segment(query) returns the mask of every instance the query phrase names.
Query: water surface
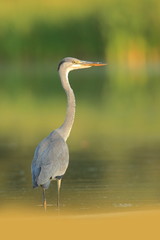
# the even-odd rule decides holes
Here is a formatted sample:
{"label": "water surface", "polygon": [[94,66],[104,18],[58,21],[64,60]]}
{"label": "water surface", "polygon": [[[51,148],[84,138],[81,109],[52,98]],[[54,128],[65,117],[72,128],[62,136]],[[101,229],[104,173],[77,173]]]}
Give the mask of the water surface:
{"label": "water surface", "polygon": [[[146,146],[134,148],[134,145],[127,147],[126,151],[118,155],[118,149],[114,149],[114,152],[105,151],[100,153],[94,149],[87,150],[79,152],[71,152],[70,157],[70,164],[62,183],[61,196],[61,211],[65,213],[69,211],[73,213],[84,214],[93,213],[104,213],[131,210],[135,210],[147,207],[156,208],[154,207],[159,207],[160,197],[160,157],[159,142],[155,145],[150,147]],[[8,204],[19,204],[37,209],[42,209],[41,204],[42,197],[40,188],[36,189],[32,189],[30,170],[30,166],[32,158],[33,149],[5,149],[1,149],[0,198],[2,207]],[[56,211],[56,182],[52,182],[47,192],[48,211]]]}

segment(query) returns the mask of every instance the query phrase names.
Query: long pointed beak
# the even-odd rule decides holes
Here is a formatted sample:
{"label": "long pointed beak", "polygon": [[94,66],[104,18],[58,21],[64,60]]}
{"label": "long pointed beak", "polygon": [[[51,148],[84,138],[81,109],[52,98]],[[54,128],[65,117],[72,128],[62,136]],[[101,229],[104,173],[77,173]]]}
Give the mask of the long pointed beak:
{"label": "long pointed beak", "polygon": [[91,62],[87,61],[83,61],[82,60],[81,65],[88,66],[103,66],[108,65],[106,63],[98,62]]}

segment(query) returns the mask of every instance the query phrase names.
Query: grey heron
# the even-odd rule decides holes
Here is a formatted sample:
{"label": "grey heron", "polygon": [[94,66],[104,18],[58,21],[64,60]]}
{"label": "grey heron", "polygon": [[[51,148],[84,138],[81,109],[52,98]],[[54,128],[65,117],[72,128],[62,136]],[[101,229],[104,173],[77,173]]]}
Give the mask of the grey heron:
{"label": "grey heron", "polygon": [[88,68],[94,66],[102,66],[106,65],[105,63],[84,61],[74,58],[69,57],[65,58],[59,63],[58,68],[62,86],[67,96],[67,107],[66,116],[63,124],[58,128],[53,131],[45,138],[38,145],[35,150],[34,156],[31,167],[33,188],[41,186],[43,191],[43,206],[46,211],[46,201],[45,190],[49,187],[51,180],[57,180],[57,205],[59,208],[59,197],[60,193],[61,181],[67,169],[69,162],[69,152],[68,147],[66,142],[70,134],[71,129],[74,121],[75,113],[75,98],[74,93],[70,85],[68,77],[69,72],[73,70],[80,69]]}

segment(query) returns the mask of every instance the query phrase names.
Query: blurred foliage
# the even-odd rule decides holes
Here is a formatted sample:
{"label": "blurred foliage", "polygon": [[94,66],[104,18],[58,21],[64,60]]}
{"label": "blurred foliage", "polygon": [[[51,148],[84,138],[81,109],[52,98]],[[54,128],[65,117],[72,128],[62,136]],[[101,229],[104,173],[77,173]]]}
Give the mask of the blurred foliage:
{"label": "blurred foliage", "polygon": [[158,0],[125,1],[127,0],[90,1],[90,0],[78,2],[71,0],[66,3],[63,0],[56,3],[52,1],[28,1],[22,2],[18,0],[14,1],[3,1],[1,2],[0,19],[1,17],[0,43],[0,56],[1,60],[18,58],[21,60],[42,59],[40,58],[56,59],[69,54],[86,57],[91,57],[95,56],[102,57],[106,56],[110,62],[127,63],[131,67],[138,67],[139,64],[142,65],[147,61],[158,61],[160,54],[160,34],[159,30],[160,18],[160,4]]}
{"label": "blurred foliage", "polygon": [[99,23],[97,19],[93,16],[85,18],[86,19],[65,22],[63,25],[57,25],[56,23],[39,20],[40,21],[36,20],[28,32],[24,32],[20,30],[16,30],[13,26],[8,26],[1,32],[0,41],[0,57],[2,62],[10,60],[17,60],[25,62],[34,61],[41,61],[46,59],[49,60],[55,60],[71,54],[75,56],[83,56],[88,57],[99,56],[103,56],[104,52],[104,43],[102,39]]}
{"label": "blurred foliage", "polygon": [[[72,72],[70,76],[72,86],[76,93],[77,100],[81,115],[80,119],[85,125],[83,135],[79,124],[75,133],[77,140],[81,137],[87,139],[84,134],[89,134],[91,139],[103,137],[106,133],[111,136],[122,136],[135,135],[144,137],[159,136],[159,122],[160,118],[159,109],[160,99],[159,95],[160,87],[160,33],[159,29],[160,23],[160,2],[156,0],[136,0],[132,1],[122,0],[84,0],[79,2],[71,0],[54,2],[49,0],[39,1],[2,0],[0,11],[0,66],[1,80],[0,95],[2,116],[0,120],[0,129],[3,142],[16,136],[20,139],[29,142],[31,138],[36,141],[33,136],[41,137],[45,131],[57,127],[51,125],[51,118],[58,125],[63,119],[65,108],[65,99],[56,70],[58,62],[64,57],[71,56],[86,60],[105,60],[110,64],[105,68],[91,69],[87,71]],[[55,114],[52,113],[55,104]],[[93,138],[95,128],[97,132]],[[94,119],[92,124],[90,118]]]}

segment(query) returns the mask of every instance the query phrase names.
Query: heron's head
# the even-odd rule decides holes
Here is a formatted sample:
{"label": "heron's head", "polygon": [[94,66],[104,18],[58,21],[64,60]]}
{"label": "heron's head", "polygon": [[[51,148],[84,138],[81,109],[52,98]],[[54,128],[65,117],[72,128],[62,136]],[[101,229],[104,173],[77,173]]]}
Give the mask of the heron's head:
{"label": "heron's head", "polygon": [[97,62],[83,61],[75,58],[69,57],[64,58],[61,62],[60,62],[58,66],[58,70],[62,69],[62,68],[69,72],[69,71],[73,70],[80,69],[88,68],[94,66],[102,66],[106,65],[105,63]]}

